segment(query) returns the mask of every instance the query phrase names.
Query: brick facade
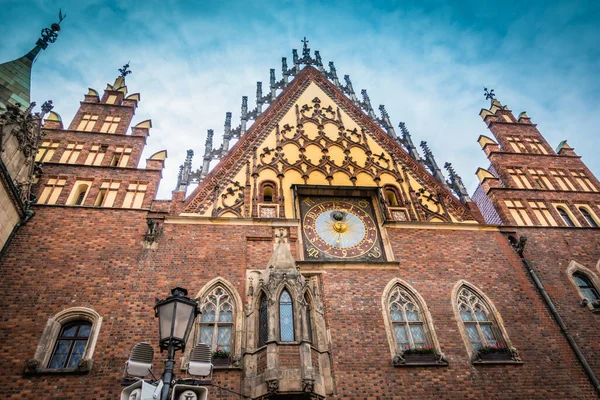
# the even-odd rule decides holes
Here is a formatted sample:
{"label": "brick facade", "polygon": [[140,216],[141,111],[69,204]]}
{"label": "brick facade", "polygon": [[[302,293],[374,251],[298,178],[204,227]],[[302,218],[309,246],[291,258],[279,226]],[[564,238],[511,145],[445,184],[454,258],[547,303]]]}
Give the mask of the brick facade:
{"label": "brick facade", "polygon": [[[239,329],[240,363],[214,371],[213,382],[234,392],[254,393],[260,389],[248,388],[276,364],[281,382],[297,374],[315,373],[311,379],[301,376],[303,385],[313,379],[319,397],[356,399],[493,398],[589,399],[598,397],[585,371],[554,320],[520,258],[508,242],[507,235],[528,236],[524,255],[529,259],[594,371],[600,375],[596,329],[598,315],[580,306],[581,300],[565,272],[573,260],[600,275],[597,264],[600,257],[598,228],[517,226],[503,201],[507,199],[538,200],[568,204],[574,214],[579,203],[598,207],[598,192],[585,191],[522,190],[514,187],[506,169],[511,166],[582,170],[597,189],[600,184],[575,155],[556,155],[525,116],[521,123],[502,108],[493,119],[507,114],[502,123],[487,123],[504,150],[509,145],[506,135],[536,137],[549,155],[516,153],[486,150],[499,177],[486,193],[502,219],[502,226],[478,224],[379,221],[379,228],[387,250],[387,262],[340,263],[332,262],[311,263],[304,259],[300,220],[279,218],[210,218],[176,214],[172,210],[181,209],[184,197],[176,193],[171,201],[154,201],[164,158],[154,155],[143,169],[137,167],[149,128],[140,125],[127,132],[140,96],[127,94],[124,80],[120,78],[100,96],[91,91],[67,130],[47,121],[45,139],[60,142],[35,189],[38,199],[51,177],[65,176],[66,183],[54,204],[35,205],[36,217],[20,229],[0,263],[1,328],[0,398],[94,399],[119,398],[124,365],[134,344],[145,341],[156,345],[158,332],[152,309],[155,299],[164,297],[173,286],[184,286],[193,298],[217,277],[226,280],[244,304],[233,312],[243,315]],[[305,339],[307,319],[300,315],[300,299],[294,299],[297,343],[269,343],[261,349],[255,349],[256,300],[264,288],[256,277],[263,271],[271,277],[295,273],[293,266],[284,271],[273,265],[274,234],[281,229],[286,232],[285,244],[305,277],[294,281],[311,292],[314,302],[312,347]],[[25,373],[27,361],[33,359],[49,318],[70,307],[91,308],[103,318],[89,372],[51,373],[41,365]],[[428,366],[394,366],[389,327],[385,320],[385,287],[398,278],[418,293],[435,332],[435,344],[447,362]],[[468,283],[488,299],[498,338],[517,350],[521,359],[502,363],[475,363],[454,296],[460,282]],[[94,206],[104,181],[121,182],[113,207]],[[121,208],[132,182],[148,184],[142,202],[137,207]],[[66,205],[76,179],[92,182],[83,204]],[[127,166],[110,166],[110,153],[117,146],[129,146],[133,149]],[[84,165],[93,142],[108,145],[102,165]],[[59,162],[69,142],[83,143],[81,154],[73,163]],[[122,117],[114,133],[100,132],[105,116]],[[86,114],[100,116],[90,133],[77,130]],[[232,399],[240,397],[214,386],[209,388],[209,398]],[[161,373],[166,355],[155,352],[155,376]],[[280,394],[311,391],[310,385],[293,389],[282,384]],[[148,240],[148,217],[160,224],[152,239]],[[176,373],[180,377],[185,375],[178,360]],[[553,209],[554,219],[562,225],[561,216]],[[579,224],[584,226],[585,218],[577,216]]]}

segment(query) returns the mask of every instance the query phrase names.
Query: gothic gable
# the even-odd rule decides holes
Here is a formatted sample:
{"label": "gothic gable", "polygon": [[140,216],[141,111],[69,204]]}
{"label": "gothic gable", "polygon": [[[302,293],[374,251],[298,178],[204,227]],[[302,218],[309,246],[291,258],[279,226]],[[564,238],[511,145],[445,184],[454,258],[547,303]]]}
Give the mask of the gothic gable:
{"label": "gothic gable", "polygon": [[[215,217],[262,218],[294,218],[292,187],[296,185],[326,186],[338,188],[369,188],[380,189],[388,187],[396,193],[394,204],[401,213],[394,217],[389,210],[390,219],[443,222],[474,221],[468,210],[437,181],[397,143],[350,101],[316,69],[306,66],[262,115],[219,164],[201,183],[185,204],[182,214]],[[265,186],[270,186],[269,199],[263,194]],[[382,201],[387,201],[382,190]]]}

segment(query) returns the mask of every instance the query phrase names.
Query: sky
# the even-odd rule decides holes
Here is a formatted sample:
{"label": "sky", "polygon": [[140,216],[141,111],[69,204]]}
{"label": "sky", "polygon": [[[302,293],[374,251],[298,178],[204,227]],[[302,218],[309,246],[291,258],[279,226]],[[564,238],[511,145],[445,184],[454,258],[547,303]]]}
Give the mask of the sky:
{"label": "sky", "polygon": [[430,0],[408,1],[252,1],[198,1],[0,0],[1,20],[0,62],[10,61],[27,53],[34,45],[41,29],[57,21],[59,8],[66,16],[58,40],[41,53],[33,67],[31,98],[39,104],[50,98],[67,127],[89,87],[101,91],[118,76],[118,69],[129,61],[132,74],[126,77],[129,93],[141,92],[141,100],[132,124],[151,118],[153,126],[139,167],[153,153],[165,149],[169,152],[157,198],[168,199],[175,186],[179,166],[183,163],[187,149],[195,150],[193,169],[200,167],[207,129],[215,129],[215,148],[220,145],[226,111],[233,112],[233,127],[239,124],[241,97],[248,94],[250,109],[255,105],[256,81],[263,81],[263,93],[268,92],[269,68],[276,68],[277,79],[281,79],[281,57],[287,57],[290,66],[293,47],[301,51],[301,38],[307,36],[311,50],[319,50],[325,65],[334,60],[339,78],[350,75],[356,94],[367,88],[374,110],[384,103],[394,126],[404,120],[416,144],[427,140],[439,166],[450,161],[472,194],[478,183],[475,170],[490,165],[476,140],[481,134],[492,136],[479,116],[480,109],[490,106],[483,96],[483,86],[494,89],[498,99],[516,114],[526,111],[553,149],[565,138],[596,176],[600,176],[599,144],[600,110],[600,1],[434,1]]}

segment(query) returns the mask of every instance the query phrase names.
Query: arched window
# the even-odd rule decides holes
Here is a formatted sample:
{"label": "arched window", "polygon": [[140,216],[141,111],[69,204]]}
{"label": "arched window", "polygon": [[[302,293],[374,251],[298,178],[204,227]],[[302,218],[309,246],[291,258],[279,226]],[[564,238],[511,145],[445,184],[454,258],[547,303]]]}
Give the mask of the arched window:
{"label": "arched window", "polygon": [[575,225],[574,223],[565,209],[561,207],[557,207],[557,210],[563,219],[566,225],[570,227],[575,227]]}
{"label": "arched window", "polygon": [[591,301],[596,301],[600,300],[600,297],[598,292],[589,278],[585,275],[581,273],[573,273],[573,277],[581,292],[585,298]]}
{"label": "arched window", "polygon": [[385,188],[385,193],[387,201],[390,206],[398,206],[399,204],[397,195],[395,191],[391,188]]}
{"label": "arched window", "polygon": [[211,350],[214,351],[218,348],[227,352],[231,353],[232,349],[232,339],[234,315],[234,302],[230,293],[218,285],[206,296],[201,306],[200,343],[205,343],[211,346]]}
{"label": "arched window", "polygon": [[69,205],[75,205],[79,206],[84,204],[90,185],[85,183],[79,183],[79,185],[77,181],[75,186],[68,202]]}
{"label": "arched window", "polygon": [[431,346],[426,335],[421,310],[417,301],[406,289],[399,285],[396,285],[391,292],[388,301],[388,310],[394,333],[398,352],[410,349],[421,348]]}
{"label": "arched window", "polygon": [[305,293],[304,299],[306,306],[305,308],[306,312],[306,320],[308,339],[311,343],[313,341],[312,324],[311,316],[312,310],[312,303],[308,294],[309,293]]}
{"label": "arched window", "polygon": [[87,321],[74,321],[63,326],[57,338],[51,358],[47,368],[54,369],[76,368],[84,355],[88,340],[90,335],[92,324]]}
{"label": "arched window", "polygon": [[272,185],[268,184],[263,186],[263,202],[273,202],[273,195],[274,189]]}
{"label": "arched window", "polygon": [[35,367],[28,372],[42,372],[48,370],[76,370],[82,372],[89,372],[93,364],[92,359],[103,318],[92,309],[81,307],[74,307],[60,312],[48,320],[38,345],[33,359]]}
{"label": "arched window", "polygon": [[463,286],[458,293],[457,306],[468,338],[473,350],[477,351],[483,347],[490,347],[504,344],[499,331],[488,306],[485,304],[484,300],[468,287]]}
{"label": "arched window", "polygon": [[290,295],[288,291],[284,289],[281,294],[279,300],[279,311],[280,333],[280,340],[283,342],[289,342],[294,341],[294,328],[293,309],[292,300]]}
{"label": "arched window", "polygon": [[589,226],[594,227],[598,227],[598,225],[590,213],[587,209],[583,207],[579,207],[579,209],[582,214],[589,225]]}
{"label": "arched window", "polygon": [[263,293],[261,296],[259,304],[259,333],[258,337],[259,337],[258,347],[265,345],[268,339],[268,329],[269,331],[268,319],[267,296]]}

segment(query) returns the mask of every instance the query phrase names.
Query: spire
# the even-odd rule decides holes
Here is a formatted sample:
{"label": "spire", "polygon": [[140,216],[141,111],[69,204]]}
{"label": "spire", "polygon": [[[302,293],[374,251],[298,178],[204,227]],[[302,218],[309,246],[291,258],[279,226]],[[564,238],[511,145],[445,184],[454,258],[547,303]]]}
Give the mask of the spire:
{"label": "spire", "polygon": [[366,111],[369,117],[375,120],[376,120],[376,116],[373,109],[371,105],[370,99],[367,93],[367,89],[363,89],[362,88],[361,93],[363,100],[362,102],[359,102],[360,106]]}
{"label": "spire", "polygon": [[464,203],[472,201],[462,181],[461,177],[457,174],[452,166],[450,162],[445,162],[444,167],[449,171],[450,180],[446,182],[449,187],[459,196],[460,200]]}
{"label": "spire", "polygon": [[411,135],[406,127],[404,122],[400,122],[399,127],[402,133],[402,138],[398,138],[398,140],[406,149],[411,157],[417,161],[421,161],[421,158],[416,147],[414,145],[412,141]]}
{"label": "spire", "polygon": [[344,75],[344,79],[346,83],[346,85],[342,87],[344,93],[346,93],[355,104],[358,104],[358,101],[354,91],[353,88],[349,75]]}
{"label": "spire", "polygon": [[58,23],[54,23],[48,28],[42,29],[41,36],[37,41],[35,47],[24,56],[12,61],[0,64],[0,110],[4,109],[7,104],[19,105],[27,109],[30,104],[31,71],[33,62],[41,51],[46,49],[48,45],[56,41],[61,28],[60,24],[66,16],[59,9]]}
{"label": "spire", "polygon": [[423,150],[425,155],[425,159],[423,161],[425,165],[429,168],[431,172],[438,181],[444,185],[446,185],[446,181],[444,176],[441,170],[438,166],[430,149],[425,141],[421,141],[420,145]]}
{"label": "spire", "polygon": [[213,138],[214,132],[211,128],[207,132],[207,137],[205,143],[205,149],[203,158],[202,173],[203,177],[207,175],[210,167],[210,163],[212,159],[213,149]]}
{"label": "spire", "polygon": [[232,137],[231,123],[232,113],[230,112],[226,112],[226,117],[224,125],[223,144],[223,152],[227,152],[229,148],[229,142]]}
{"label": "spire", "polygon": [[192,159],[194,154],[193,150],[189,149],[186,153],[186,158],[183,165],[180,166],[178,178],[176,191],[180,191],[185,192],[190,182],[191,169],[192,163]]}
{"label": "spire", "polygon": [[389,116],[389,115],[386,110],[384,105],[380,105],[379,108],[381,114],[381,118],[376,120],[386,129],[386,131],[390,137],[396,139],[397,137]]}

